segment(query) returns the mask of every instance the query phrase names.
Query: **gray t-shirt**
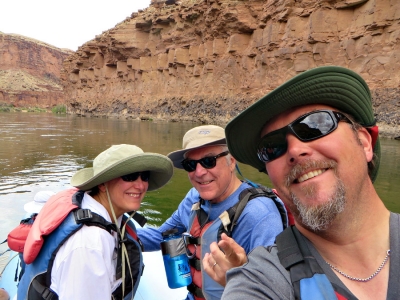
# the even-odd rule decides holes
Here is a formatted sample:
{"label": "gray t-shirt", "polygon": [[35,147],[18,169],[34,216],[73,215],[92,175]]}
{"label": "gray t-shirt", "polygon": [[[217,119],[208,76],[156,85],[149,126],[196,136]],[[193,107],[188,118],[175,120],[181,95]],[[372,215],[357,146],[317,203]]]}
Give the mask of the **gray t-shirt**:
{"label": "gray t-shirt", "polygon": [[[277,248],[274,246],[268,250],[264,247],[257,247],[248,255],[248,263],[241,267],[228,271],[227,276],[228,281],[221,300],[249,300],[254,299],[295,300],[294,291],[292,286],[289,272],[281,265],[277,253]],[[391,213],[390,218],[390,269],[387,299],[392,300],[399,299],[400,291],[400,214]],[[350,293],[346,287],[326,263],[311,243],[306,239],[311,252],[324,271],[330,281],[335,283]]]}

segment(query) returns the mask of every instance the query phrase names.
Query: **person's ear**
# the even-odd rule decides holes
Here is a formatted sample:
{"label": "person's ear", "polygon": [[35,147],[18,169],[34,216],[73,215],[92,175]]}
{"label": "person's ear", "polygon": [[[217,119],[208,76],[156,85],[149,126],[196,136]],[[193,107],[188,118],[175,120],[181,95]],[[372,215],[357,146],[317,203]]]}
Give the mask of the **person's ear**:
{"label": "person's ear", "polygon": [[103,183],[99,185],[98,186],[98,187],[101,192],[105,192],[106,190],[105,184]]}
{"label": "person's ear", "polygon": [[232,173],[234,170],[235,170],[237,162],[235,158],[231,155],[229,155],[230,164],[229,166],[231,170]]}
{"label": "person's ear", "polygon": [[366,159],[368,162],[372,161],[373,155],[373,149],[372,138],[370,134],[366,128],[362,128],[358,129],[357,133],[360,143],[362,146],[365,153]]}

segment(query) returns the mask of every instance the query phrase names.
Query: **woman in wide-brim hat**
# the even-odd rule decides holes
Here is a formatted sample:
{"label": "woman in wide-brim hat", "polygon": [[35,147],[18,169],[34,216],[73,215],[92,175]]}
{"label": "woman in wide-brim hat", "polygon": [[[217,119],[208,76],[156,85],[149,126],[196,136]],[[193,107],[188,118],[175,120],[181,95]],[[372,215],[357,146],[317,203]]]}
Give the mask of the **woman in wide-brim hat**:
{"label": "woman in wide-brim hat", "polygon": [[[78,189],[71,189],[57,193],[46,203],[32,228],[36,227],[44,228],[43,223],[52,225],[48,220],[60,220],[53,215],[62,215],[65,211],[61,206],[71,207],[71,203],[80,206],[82,213],[78,215],[78,211],[70,213],[67,211],[68,216],[44,241],[42,248],[49,249],[49,243],[54,243],[50,256],[55,257],[53,263],[45,262],[46,266],[51,265],[51,281],[49,290],[61,299],[76,299],[80,300],[89,299],[126,299],[127,294],[132,300],[143,269],[140,243],[136,235],[136,228],[130,220],[138,209],[147,191],[155,190],[165,185],[171,178],[173,174],[173,164],[169,158],[161,154],[144,152],[138,146],[122,144],[112,146],[98,155],[93,161],[93,167],[85,168],[76,172],[71,179],[71,185]],[[65,223],[72,217],[78,225],[81,220],[90,219],[66,237],[64,232],[70,232]],[[27,265],[27,273],[32,274],[32,270],[28,268],[35,268],[35,257],[27,250],[25,244],[24,257],[27,251],[27,258],[33,257],[32,263]],[[22,280],[22,287],[30,284],[34,280],[23,275]],[[18,293],[28,291],[19,287]],[[129,212],[129,218],[125,213]]]}
{"label": "woman in wide-brim hat", "polygon": [[155,153],[144,153],[138,146],[122,144],[113,146],[98,155],[93,162],[93,167],[81,169],[72,176],[71,185],[89,193],[94,199],[106,208],[111,217],[114,209],[117,218],[126,212],[138,210],[146,192],[158,189],[167,183],[173,175],[173,168],[171,160],[163,155]]}
{"label": "woman in wide-brim hat", "polygon": [[[155,190],[165,185],[171,178],[173,174],[173,168],[172,161],[167,157],[163,155],[155,153],[145,153],[138,146],[122,144],[113,146],[98,155],[93,162],[93,167],[81,169],[72,176],[71,185],[86,192],[83,200],[82,207],[85,207],[85,201],[89,202],[89,208],[99,213],[107,219],[117,224],[120,229],[118,234],[120,237],[124,235],[125,227],[121,225],[121,217],[124,213],[138,210],[143,199],[147,191]],[[124,247],[125,245],[117,238],[118,242],[115,244],[115,239],[109,244],[105,244],[111,247]],[[91,205],[96,205],[97,201],[108,213],[101,212],[101,206],[99,210]],[[86,299],[100,299],[95,295],[91,295]],[[132,257],[126,256],[125,260],[132,260]],[[125,271],[128,275],[130,270],[125,267]],[[127,276],[126,274],[122,273],[123,278]],[[124,255],[125,249],[120,252]],[[100,294],[102,292],[94,292]]]}

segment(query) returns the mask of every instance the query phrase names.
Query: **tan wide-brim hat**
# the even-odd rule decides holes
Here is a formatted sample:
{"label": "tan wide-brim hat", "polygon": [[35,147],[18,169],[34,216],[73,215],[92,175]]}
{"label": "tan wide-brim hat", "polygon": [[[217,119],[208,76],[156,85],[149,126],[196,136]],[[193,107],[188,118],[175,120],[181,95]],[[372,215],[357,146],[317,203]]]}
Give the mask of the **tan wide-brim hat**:
{"label": "tan wide-brim hat", "polygon": [[205,125],[201,126],[195,127],[185,133],[182,144],[182,149],[172,152],[167,155],[172,161],[174,166],[179,169],[183,169],[181,162],[185,159],[184,154],[191,150],[208,146],[215,145],[226,145],[225,134],[224,130],[222,127],[214,125]]}
{"label": "tan wide-brim hat", "polygon": [[93,162],[93,167],[81,169],[74,174],[71,179],[71,185],[81,190],[86,191],[98,185],[127,174],[145,171],[150,171],[148,191],[156,190],[165,185],[171,178],[173,174],[173,166],[171,160],[166,156],[156,153],[143,152],[142,149],[134,145],[122,144],[112,146],[98,155]]}

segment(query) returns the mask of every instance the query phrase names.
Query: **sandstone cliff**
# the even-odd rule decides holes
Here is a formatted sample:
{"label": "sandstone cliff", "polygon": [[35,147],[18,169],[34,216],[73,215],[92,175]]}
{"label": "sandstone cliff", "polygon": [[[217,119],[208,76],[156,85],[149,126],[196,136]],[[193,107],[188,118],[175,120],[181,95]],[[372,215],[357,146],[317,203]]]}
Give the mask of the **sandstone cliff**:
{"label": "sandstone cliff", "polygon": [[62,75],[66,100],[73,112],[85,115],[114,115],[144,118],[162,118],[172,120],[191,120],[222,123],[228,120],[263,95],[298,73],[320,65],[338,65],[350,68],[359,73],[366,79],[373,93],[376,112],[379,120],[392,124],[400,124],[399,110],[400,52],[400,2],[393,0],[266,0],[183,0],[172,5],[165,5],[165,1],[153,0],[153,5],[143,11],[138,12],[82,46],[65,61]]}
{"label": "sandstone cliff", "polygon": [[60,72],[63,60],[74,52],[70,50],[60,49],[36,40],[22,36],[13,34],[5,34],[0,31],[0,105],[11,104],[17,107],[34,107],[50,108],[55,105],[64,103],[64,97],[63,88],[60,78]]}

